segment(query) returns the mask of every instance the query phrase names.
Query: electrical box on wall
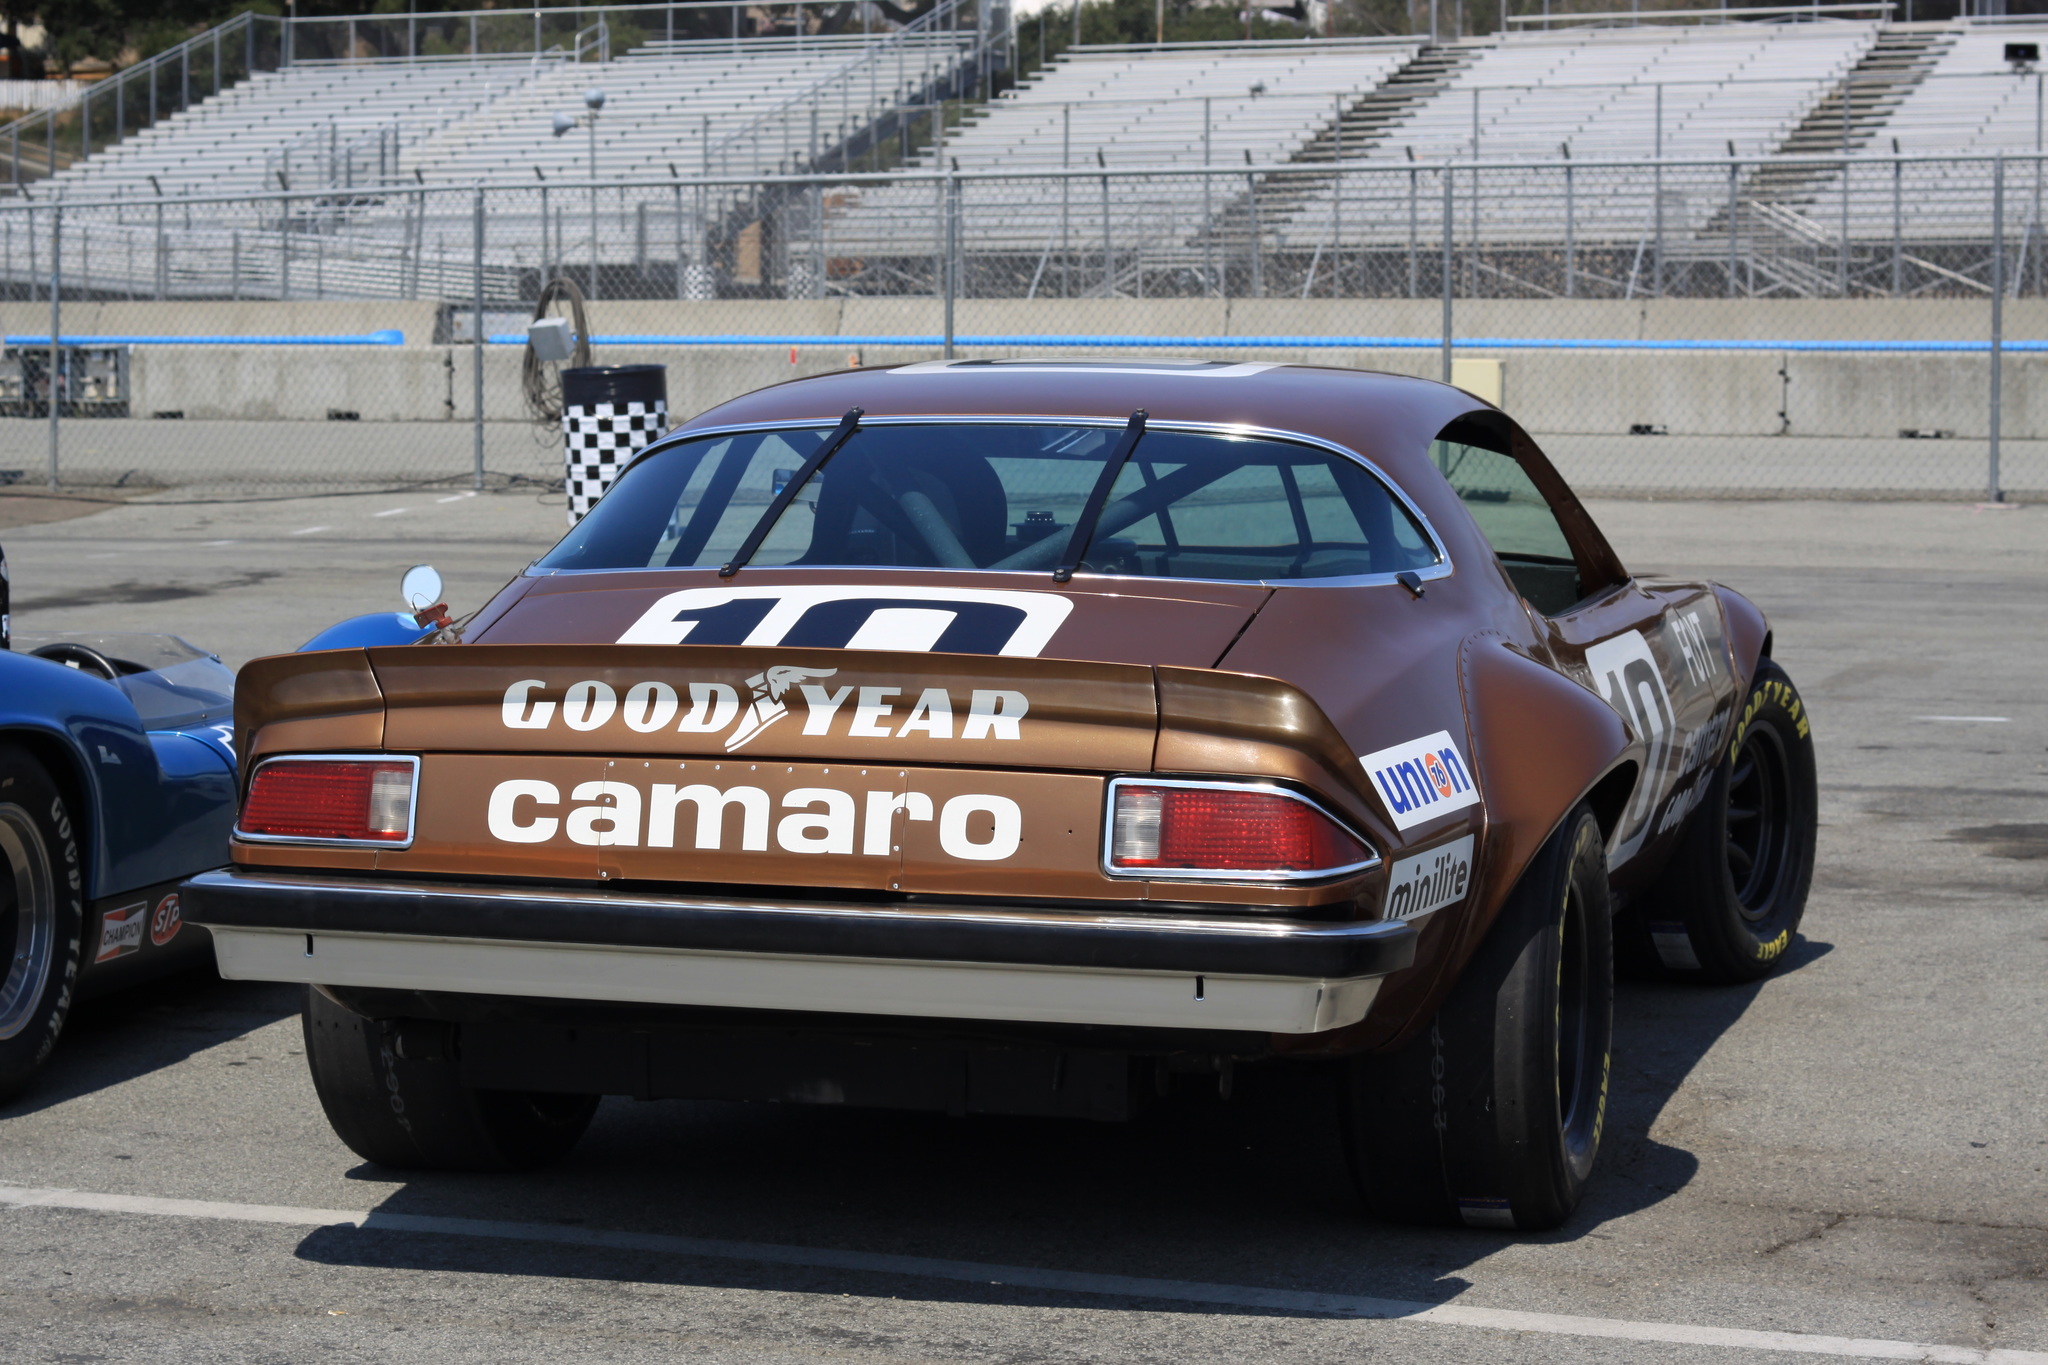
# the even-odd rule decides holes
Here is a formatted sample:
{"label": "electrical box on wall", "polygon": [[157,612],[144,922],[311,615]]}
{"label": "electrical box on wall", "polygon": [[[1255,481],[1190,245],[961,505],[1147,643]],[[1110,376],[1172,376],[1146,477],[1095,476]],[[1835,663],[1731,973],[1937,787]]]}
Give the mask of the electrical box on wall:
{"label": "electrical box on wall", "polygon": [[1453,357],[1451,381],[1454,386],[1497,407],[1505,407],[1505,385],[1504,360],[1496,358],[1461,358]]}

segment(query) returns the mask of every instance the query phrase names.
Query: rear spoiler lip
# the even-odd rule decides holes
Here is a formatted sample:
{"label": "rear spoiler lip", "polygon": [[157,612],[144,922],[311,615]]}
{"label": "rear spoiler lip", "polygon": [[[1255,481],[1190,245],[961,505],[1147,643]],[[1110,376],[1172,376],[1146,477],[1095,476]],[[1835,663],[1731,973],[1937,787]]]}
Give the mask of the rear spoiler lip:
{"label": "rear spoiler lip", "polygon": [[817,957],[821,956],[1345,981],[1384,976],[1413,963],[1417,936],[1414,924],[1400,920],[1329,922],[1163,912],[1067,912],[1001,904],[928,906],[634,892],[615,884],[588,890],[516,883],[439,882],[221,868],[192,878],[182,888],[189,919],[201,925],[313,934],[356,933]]}

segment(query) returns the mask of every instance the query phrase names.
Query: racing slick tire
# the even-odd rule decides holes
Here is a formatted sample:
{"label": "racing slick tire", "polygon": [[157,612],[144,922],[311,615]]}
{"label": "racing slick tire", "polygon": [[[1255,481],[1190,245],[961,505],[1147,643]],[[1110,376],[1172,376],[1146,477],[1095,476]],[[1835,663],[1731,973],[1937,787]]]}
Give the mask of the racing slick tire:
{"label": "racing slick tire", "polygon": [[0,947],[10,954],[4,979],[0,979],[0,1103],[20,1092],[54,1048],[69,1011],[81,963],[84,899],[80,841],[65,801],[43,766],[17,745],[0,743]]}
{"label": "racing slick tire", "polygon": [[1817,822],[1817,781],[1809,720],[1801,698],[1783,669],[1767,658],[1761,662],[1736,719],[1728,750],[1659,878],[1617,923],[1623,959],[1643,974],[1722,984],[1750,982],[1769,975],[1779,965],[1801,922],[1813,871]]}
{"label": "racing slick tire", "polygon": [[[367,1161],[401,1170],[503,1171],[532,1169],[559,1160],[574,1146],[592,1119],[598,1096],[479,1089],[462,1084],[451,1048],[421,1049],[392,1026],[343,1008],[318,987],[308,986],[302,1018],[308,1063],[321,1105],[340,1140]],[[439,1055],[413,1057],[413,1051],[434,1051]]]}
{"label": "racing slick tire", "polygon": [[1604,835],[1591,809],[1581,804],[1565,819],[1535,857],[1430,1026],[1397,1052],[1351,1059],[1345,1078],[1346,1149],[1361,1196],[1374,1215],[1391,1221],[1529,1230],[1553,1228],[1570,1217],[1588,1185],[1604,1123],[1611,1053],[1613,988],[1611,920]]}

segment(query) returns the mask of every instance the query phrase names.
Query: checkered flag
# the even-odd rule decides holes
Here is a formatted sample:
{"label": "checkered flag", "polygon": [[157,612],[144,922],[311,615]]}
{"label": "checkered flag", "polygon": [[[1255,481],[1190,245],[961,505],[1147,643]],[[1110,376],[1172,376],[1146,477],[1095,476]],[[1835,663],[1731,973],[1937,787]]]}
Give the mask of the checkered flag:
{"label": "checkered flag", "polygon": [[636,400],[624,403],[606,402],[565,407],[563,418],[565,471],[568,520],[572,527],[584,516],[634,454],[667,428],[665,400],[657,399],[650,403]]}

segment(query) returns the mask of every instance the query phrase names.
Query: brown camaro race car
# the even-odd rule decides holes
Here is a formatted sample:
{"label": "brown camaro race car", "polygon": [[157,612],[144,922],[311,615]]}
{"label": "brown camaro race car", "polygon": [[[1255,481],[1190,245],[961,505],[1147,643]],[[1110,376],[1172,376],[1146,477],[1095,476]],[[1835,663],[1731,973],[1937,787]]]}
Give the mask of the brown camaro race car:
{"label": "brown camaro race car", "polygon": [[1124,1117],[1173,1077],[1267,1064],[1334,1068],[1346,1094],[1346,1144],[1368,1205],[1386,1217],[1537,1229],[1567,1218],[1588,1183],[1607,1101],[1614,963],[1715,982],[1764,975],[1792,942],[1811,875],[1816,806],[1809,722],[1754,605],[1719,585],[1633,578],[1535,444],[1502,412],[1448,385],[1384,374],[1263,364],[1109,360],[935,362],[802,379],[729,401],[648,446],[581,523],[469,620],[412,646],[310,651],[250,663],[235,697],[243,798],[231,867],[188,883],[187,916],[210,928],[225,976],[306,983],[308,1060],[329,1120],[355,1152],[394,1167],[513,1168],[564,1154],[604,1094],[858,1104],[975,1113]]}

